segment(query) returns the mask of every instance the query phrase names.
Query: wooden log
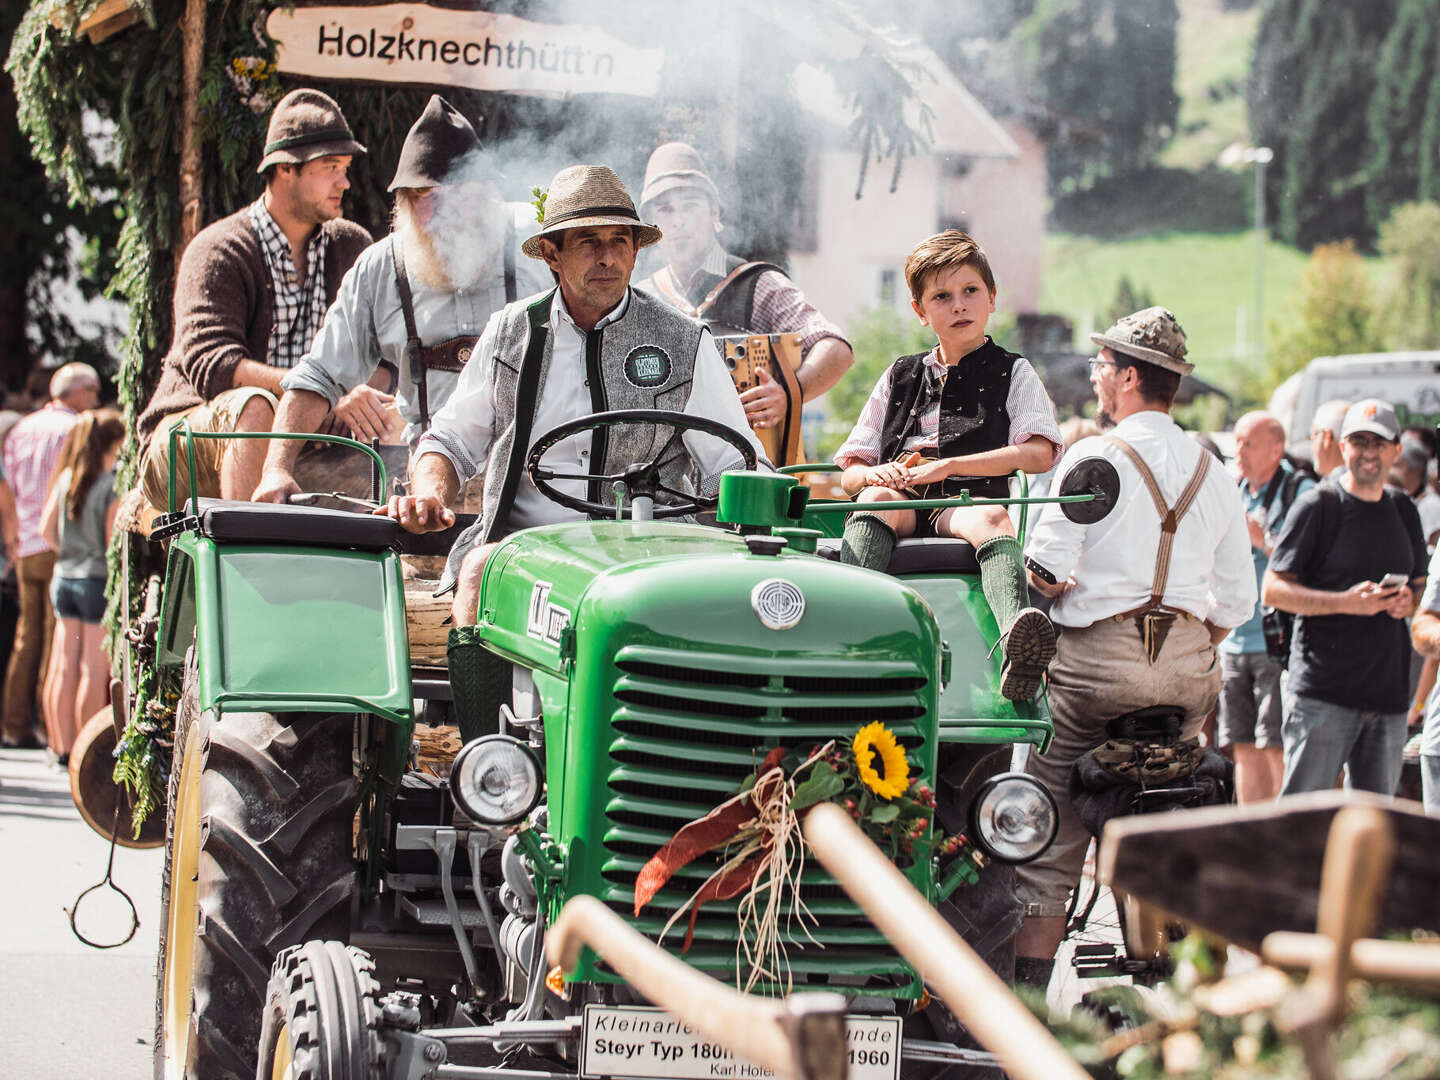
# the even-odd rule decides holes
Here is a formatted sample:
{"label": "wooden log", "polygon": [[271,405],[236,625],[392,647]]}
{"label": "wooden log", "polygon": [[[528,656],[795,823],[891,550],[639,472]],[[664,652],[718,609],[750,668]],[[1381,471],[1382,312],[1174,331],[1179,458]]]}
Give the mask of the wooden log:
{"label": "wooden log", "polygon": [[1375,934],[1440,928],[1440,908],[1433,899],[1440,891],[1440,865],[1432,855],[1440,845],[1440,819],[1426,817],[1419,804],[1357,792],[1328,791],[1289,797],[1264,806],[1218,807],[1116,819],[1107,824],[1100,848],[1101,879],[1213,934],[1258,953],[1265,936],[1275,931],[1312,932],[1317,924],[1322,867],[1331,821],[1342,806],[1374,805],[1390,818],[1395,838],[1394,868],[1383,894]]}
{"label": "wooden log", "polygon": [[88,37],[92,44],[97,44],[138,21],[140,17],[140,12],[131,6],[129,0],[102,0],[89,15],[79,21],[76,26],[76,36]]}
{"label": "wooden log", "polygon": [[450,627],[445,622],[450,617],[451,600],[449,596],[435,597],[431,595],[437,583],[433,581],[418,579],[406,583],[406,616],[412,664],[416,666],[446,668],[446,645]]}
{"label": "wooden log", "polygon": [[[550,962],[567,971],[575,968],[583,946],[589,946],[646,998],[682,1022],[732,1050],[737,1055],[782,1077],[798,1080],[840,1080],[845,1074],[845,1057],[821,1052],[818,1056],[826,1067],[814,1068],[816,1055],[796,1052],[807,1041],[799,1034],[805,1020],[782,1003],[739,993],[654,945],[596,898],[582,895],[570,898],[544,941]],[[837,1002],[843,1018],[844,1001]],[[831,995],[801,995],[812,998]],[[804,1002],[796,1001],[803,1013]]]}
{"label": "wooden log", "polygon": [[[1353,942],[1350,956],[1353,975],[1370,981],[1392,983],[1432,989],[1440,988],[1440,943],[1394,941],[1363,938]],[[1262,943],[1262,955],[1267,963],[1289,970],[1309,970],[1322,961],[1334,947],[1321,935],[1277,931],[1267,936]]]}

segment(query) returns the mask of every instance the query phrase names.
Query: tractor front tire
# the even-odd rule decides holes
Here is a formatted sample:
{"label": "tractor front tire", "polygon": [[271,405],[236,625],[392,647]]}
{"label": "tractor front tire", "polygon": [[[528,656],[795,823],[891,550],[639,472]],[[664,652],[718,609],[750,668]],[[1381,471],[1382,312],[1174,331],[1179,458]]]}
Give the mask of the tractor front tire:
{"label": "tractor front tire", "polygon": [[280,1080],[383,1080],[383,1042],[380,1034],[381,1008],[373,961],[363,950],[334,941],[313,941],[284,950],[276,960],[269,985],[260,1038],[260,1076]]}
{"label": "tractor front tire", "polygon": [[179,707],[168,814],[166,868],[163,886],[155,1061],[156,1080],[250,1080],[255,1074],[262,1014],[273,960],[282,949],[316,938],[348,939],[351,896],[354,888],[353,821],[358,787],[352,769],[353,718],[347,714],[200,713],[193,664],[189,666]]}

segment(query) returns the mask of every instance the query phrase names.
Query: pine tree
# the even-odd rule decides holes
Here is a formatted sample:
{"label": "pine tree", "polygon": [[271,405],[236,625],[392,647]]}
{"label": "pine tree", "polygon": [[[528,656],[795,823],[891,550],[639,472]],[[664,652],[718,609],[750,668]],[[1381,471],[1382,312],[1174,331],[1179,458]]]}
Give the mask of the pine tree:
{"label": "pine tree", "polygon": [[1385,260],[1387,277],[1381,293],[1379,324],[1383,330],[1387,347],[1394,349],[1432,349],[1440,346],[1440,206],[1433,201],[1399,205],[1381,227],[1379,245]]}
{"label": "pine tree", "polygon": [[1368,121],[1372,142],[1368,166],[1367,212],[1372,225],[1378,227],[1394,207],[1408,200],[1440,197],[1440,176],[1437,172],[1440,132],[1440,33],[1432,0],[1401,0],[1395,20],[1381,48],[1376,85],[1370,104]]}
{"label": "pine tree", "polygon": [[1175,91],[1177,8],[1175,0],[1040,0],[1033,14],[1015,30],[1027,73],[1043,87],[1043,104],[1053,127],[1047,143],[1047,160],[1052,191],[1084,190],[1103,177],[1128,175],[1148,165],[1173,131],[1178,113],[1178,98]]}
{"label": "pine tree", "polygon": [[1268,197],[1281,238],[1307,248],[1328,240],[1351,237],[1367,249],[1374,243],[1375,229],[1368,211],[1366,196],[1369,109],[1376,83],[1382,47],[1395,20],[1398,0],[1271,0],[1262,15],[1249,86],[1252,133],[1256,143],[1272,147],[1277,157],[1268,177]]}

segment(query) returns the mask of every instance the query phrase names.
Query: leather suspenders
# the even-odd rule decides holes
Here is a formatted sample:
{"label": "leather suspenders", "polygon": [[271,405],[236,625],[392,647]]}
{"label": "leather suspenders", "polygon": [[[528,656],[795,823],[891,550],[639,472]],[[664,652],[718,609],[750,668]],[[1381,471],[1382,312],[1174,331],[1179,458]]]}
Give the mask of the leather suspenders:
{"label": "leather suspenders", "polygon": [[1103,437],[1124,452],[1136,468],[1154,503],[1161,520],[1161,534],[1149,599],[1143,606],[1114,616],[1118,621],[1131,616],[1140,616],[1142,640],[1149,662],[1155,663],[1171,624],[1178,614],[1189,614],[1162,603],[1168,580],[1174,539],[1180,522],[1192,506],[1202,487],[1211,463],[1211,455],[1203,449],[1193,474],[1173,506],[1168,505],[1150,468],[1130,444],[1120,437],[1111,434]]}
{"label": "leather suspenders", "polygon": [[[404,357],[416,389],[421,431],[430,428],[430,413],[428,395],[428,375],[431,370],[459,372],[468,361],[475,341],[473,337],[452,338],[428,347],[424,346],[417,327],[412,288],[407,274],[402,242],[398,235],[392,234],[391,248],[395,279],[407,336]],[[503,280],[506,304],[513,303],[517,298],[514,221],[512,216],[507,223],[503,248]]]}

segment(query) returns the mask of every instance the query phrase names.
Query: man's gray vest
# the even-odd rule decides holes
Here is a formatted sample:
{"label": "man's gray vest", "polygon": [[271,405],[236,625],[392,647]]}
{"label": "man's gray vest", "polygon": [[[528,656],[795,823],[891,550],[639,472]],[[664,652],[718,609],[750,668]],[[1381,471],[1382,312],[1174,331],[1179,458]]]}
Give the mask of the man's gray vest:
{"label": "man's gray vest", "polygon": [[[541,432],[533,430],[535,410],[548,376],[553,347],[549,324],[553,291],[509,304],[500,313],[494,356],[489,358],[494,380],[493,400],[499,432],[484,467],[483,504],[478,520],[457,539],[448,559],[441,590],[448,589],[454,582],[465,554],[478,543],[496,541],[508,532],[507,523],[530,447]],[[703,327],[661,300],[632,288],[623,317],[586,335],[585,360],[592,412],[625,409],[684,410],[689,400],[696,354]],[[592,435],[591,469],[611,475],[654,456],[675,432],[668,427],[635,424],[597,431]],[[680,452],[661,470],[660,483],[677,490],[699,489],[688,455]],[[589,500],[613,506],[615,497],[608,484],[590,483]]]}

